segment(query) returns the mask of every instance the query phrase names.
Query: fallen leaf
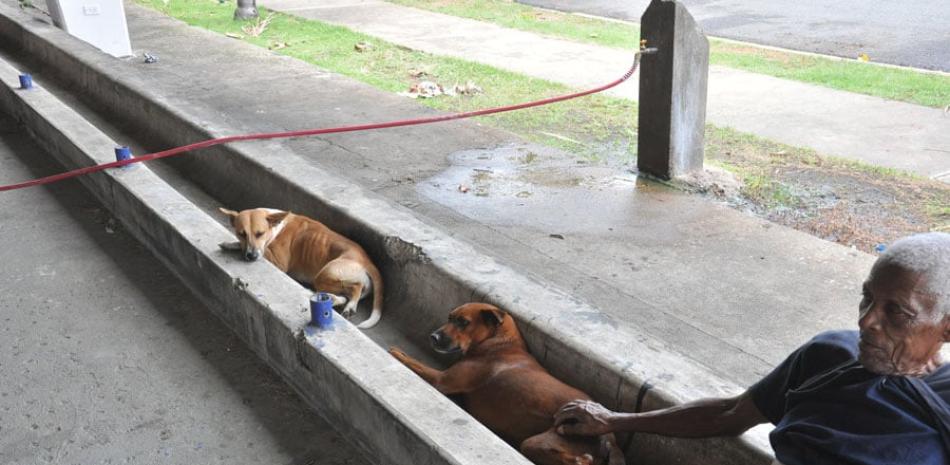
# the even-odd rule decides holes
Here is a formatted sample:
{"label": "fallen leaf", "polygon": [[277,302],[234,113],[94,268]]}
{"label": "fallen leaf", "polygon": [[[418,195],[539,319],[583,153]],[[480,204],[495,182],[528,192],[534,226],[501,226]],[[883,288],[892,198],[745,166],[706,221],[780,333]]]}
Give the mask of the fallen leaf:
{"label": "fallen leaf", "polygon": [[362,42],[359,42],[354,45],[354,49],[358,52],[364,52],[373,50],[375,48],[371,43],[360,41]]}
{"label": "fallen leaf", "polygon": [[289,47],[290,45],[289,43],[285,42],[276,42],[271,44],[268,48],[271,50],[278,50]]}
{"label": "fallen leaf", "polygon": [[412,85],[408,91],[398,94],[412,98],[430,98],[449,93],[444,90],[442,86],[436,83],[429,81],[423,81]]}
{"label": "fallen leaf", "polygon": [[409,69],[408,73],[411,77],[418,78],[425,76],[429,76],[432,75],[430,67],[422,67],[418,68],[413,68]]}
{"label": "fallen leaf", "polygon": [[249,36],[253,37],[257,37],[261,35],[267,28],[270,23],[273,19],[273,12],[264,18],[258,18],[254,24],[249,24],[242,27],[243,32]]}
{"label": "fallen leaf", "polygon": [[870,61],[870,57],[866,54],[864,53],[862,53],[858,55],[858,60],[863,62],[867,62]]}
{"label": "fallen leaf", "polygon": [[476,94],[483,93],[483,90],[472,81],[468,81],[465,85],[460,85],[456,84],[454,87],[454,92],[459,94],[468,95],[472,95]]}
{"label": "fallen leaf", "polygon": [[244,38],[241,34],[233,33],[229,33],[231,32],[224,34],[228,37],[236,39],[242,39]]}
{"label": "fallen leaf", "polygon": [[566,238],[563,235],[559,234],[549,234],[550,239],[551,238],[560,239],[562,240]]}

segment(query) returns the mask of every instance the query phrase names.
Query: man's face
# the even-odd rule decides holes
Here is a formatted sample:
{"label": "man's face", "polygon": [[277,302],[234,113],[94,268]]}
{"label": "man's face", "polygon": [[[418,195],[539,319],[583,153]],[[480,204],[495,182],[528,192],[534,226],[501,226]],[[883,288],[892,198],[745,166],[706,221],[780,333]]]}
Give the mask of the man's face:
{"label": "man's face", "polygon": [[936,296],[925,292],[925,276],[891,265],[874,268],[868,280],[864,283],[863,298],[859,306],[860,313],[859,324],[861,334],[859,361],[870,371],[881,374],[922,375],[932,370],[937,362],[941,346],[950,336],[950,319],[938,317]]}

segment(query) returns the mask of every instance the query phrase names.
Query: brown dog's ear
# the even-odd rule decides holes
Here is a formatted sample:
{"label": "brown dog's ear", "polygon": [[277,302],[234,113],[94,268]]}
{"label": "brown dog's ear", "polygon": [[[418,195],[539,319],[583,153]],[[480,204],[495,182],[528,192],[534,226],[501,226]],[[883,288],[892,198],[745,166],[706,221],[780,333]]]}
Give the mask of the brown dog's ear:
{"label": "brown dog's ear", "polygon": [[238,212],[221,207],[219,207],[219,211],[228,216],[230,221],[233,225],[235,219],[239,214]]}
{"label": "brown dog's ear", "polygon": [[282,222],[290,213],[289,211],[287,212],[281,212],[269,214],[266,219],[272,228]]}
{"label": "brown dog's ear", "polygon": [[495,307],[491,308],[481,310],[481,316],[485,323],[489,325],[497,327],[497,326],[501,325],[507,313]]}

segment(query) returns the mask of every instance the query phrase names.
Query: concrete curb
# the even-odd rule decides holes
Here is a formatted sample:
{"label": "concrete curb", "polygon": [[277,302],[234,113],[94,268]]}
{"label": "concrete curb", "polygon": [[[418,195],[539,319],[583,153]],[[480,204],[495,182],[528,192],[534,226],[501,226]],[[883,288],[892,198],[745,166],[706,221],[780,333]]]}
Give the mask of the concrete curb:
{"label": "concrete curb", "polygon": [[[82,182],[119,220],[276,371],[293,386],[309,404],[379,463],[428,464],[528,463],[524,458],[449,400],[405,368],[352,325],[338,318],[333,331],[320,331],[306,325],[310,314],[305,311],[310,293],[267,263],[246,263],[219,252],[216,243],[232,239],[234,235],[178,193],[145,166],[139,165],[83,177]],[[67,167],[77,167],[110,161],[111,149],[117,144],[42,88],[26,91],[15,90],[17,71],[0,59],[0,104],[31,132],[34,138]]]}
{"label": "concrete curb", "polygon": [[[643,409],[652,409],[700,397],[737,394],[739,388],[712,375],[703,368],[667,349],[664,344],[632,329],[619,327],[608,316],[560,291],[507,268],[415,218],[408,210],[394,206],[356,185],[341,180],[299,158],[278,153],[267,144],[244,144],[222,147],[176,162],[200,185],[233,207],[276,205],[318,217],[328,225],[360,242],[375,259],[387,280],[388,303],[383,319],[393,318],[422,341],[430,329],[442,323],[448,309],[464,301],[485,299],[514,313],[533,352],[557,376],[591,394],[596,399],[615,408],[632,409],[645,381],[656,386],[645,395]],[[148,87],[146,79],[132,72],[115,74],[116,61],[76,41],[49,25],[31,21],[28,16],[0,3],[0,35],[32,55],[76,89],[87,93],[109,112],[149,130],[151,138],[172,146],[217,135],[193,108],[178,108]],[[637,434],[630,448],[639,463],[694,463],[767,464],[772,459],[764,429],[758,429],[739,438],[684,441]],[[201,261],[194,260],[190,269],[182,271],[184,280],[199,287],[199,296],[205,294],[200,281],[209,279]],[[247,333],[251,346],[258,348],[270,340],[237,324],[239,334]],[[264,357],[273,365],[293,356],[275,347],[276,355]],[[357,410],[371,418],[377,417],[368,403]],[[514,463],[482,457],[473,463]],[[266,295],[283,295],[269,281]],[[279,372],[287,376],[309,376],[307,371]],[[253,186],[232,180],[254,176]],[[220,132],[237,133],[241,128],[220,128]],[[376,425],[351,416],[346,421]],[[592,344],[590,334],[607,335]],[[384,447],[407,448],[395,441]],[[288,296],[306,293],[300,286]],[[369,448],[380,443],[360,440]],[[129,216],[137,224],[145,219]],[[283,276],[284,286],[294,284]]]}

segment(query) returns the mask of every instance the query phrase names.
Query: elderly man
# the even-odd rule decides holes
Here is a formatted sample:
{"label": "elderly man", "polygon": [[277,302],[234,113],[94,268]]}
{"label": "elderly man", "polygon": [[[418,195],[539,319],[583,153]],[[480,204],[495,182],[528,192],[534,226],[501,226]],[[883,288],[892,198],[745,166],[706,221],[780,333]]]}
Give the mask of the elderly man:
{"label": "elderly man", "polygon": [[943,343],[950,341],[950,233],[927,233],[900,239],[878,258],[863,286],[858,322],[860,331],[823,332],[791,354],[781,365],[738,397],[702,400],[646,413],[615,413],[593,402],[575,401],[564,406],[555,416],[560,434],[597,435],[612,432],[643,432],[682,437],[702,437],[739,434],[756,425],[768,421],[776,426],[769,436],[778,462],[787,465],[853,464],[858,465],[908,464],[945,465],[950,463],[950,364],[942,365],[939,353]]}

